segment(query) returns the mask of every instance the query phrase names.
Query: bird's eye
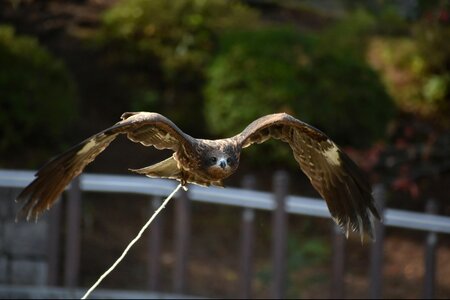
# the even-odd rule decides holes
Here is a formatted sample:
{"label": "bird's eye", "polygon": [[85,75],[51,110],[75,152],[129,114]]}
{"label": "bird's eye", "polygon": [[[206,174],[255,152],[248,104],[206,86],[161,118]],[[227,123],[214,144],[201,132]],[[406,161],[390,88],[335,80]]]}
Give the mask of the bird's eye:
{"label": "bird's eye", "polygon": [[215,164],[217,162],[217,158],[215,157],[211,157],[210,160],[211,163]]}
{"label": "bird's eye", "polygon": [[230,157],[228,157],[226,161],[228,165],[231,164],[232,161]]}

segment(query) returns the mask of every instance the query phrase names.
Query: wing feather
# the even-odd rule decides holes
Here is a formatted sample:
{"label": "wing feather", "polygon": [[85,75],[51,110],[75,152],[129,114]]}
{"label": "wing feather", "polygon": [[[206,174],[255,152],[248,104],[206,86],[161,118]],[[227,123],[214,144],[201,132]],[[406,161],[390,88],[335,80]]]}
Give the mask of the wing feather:
{"label": "wing feather", "polygon": [[[193,145],[194,139],[184,133],[173,123],[168,119],[158,113],[139,112],[137,113],[126,113],[122,115],[122,120],[111,127],[101,132],[94,135],[61,154],[52,159],[47,163],[36,173],[36,178],[18,196],[16,201],[24,203],[17,217],[25,216],[27,220],[32,219],[37,219],[42,212],[51,207],[73,178],[79,175],[87,165],[91,162],[120,134],[126,134],[131,141],[140,143],[146,146],[153,146],[158,149],[169,149],[176,151],[188,152],[193,151]],[[191,153],[185,153],[186,156]]]}
{"label": "wing feather", "polygon": [[241,133],[234,137],[240,144],[244,148],[256,143],[261,143],[271,138],[279,139],[288,143],[292,149],[294,157],[302,170],[310,180],[313,186],[326,201],[327,205],[334,220],[348,236],[349,229],[359,231],[362,239],[365,231],[373,238],[373,217],[380,218],[373,199],[370,185],[363,173],[349,157],[332,141],[321,131],[287,114],[282,113],[265,116],[254,121]]}

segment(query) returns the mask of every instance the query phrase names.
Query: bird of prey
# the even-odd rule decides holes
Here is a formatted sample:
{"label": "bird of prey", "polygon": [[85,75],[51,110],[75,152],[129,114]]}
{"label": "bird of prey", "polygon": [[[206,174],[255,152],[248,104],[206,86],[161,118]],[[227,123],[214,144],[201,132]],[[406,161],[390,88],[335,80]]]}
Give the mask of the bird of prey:
{"label": "bird of prey", "polygon": [[261,117],[252,122],[240,133],[230,138],[213,140],[193,138],[179,129],[172,121],[160,114],[151,112],[128,112],[121,115],[121,120],[114,125],[94,135],[47,162],[36,174],[35,180],[19,194],[17,200],[24,203],[19,215],[26,216],[27,220],[31,218],[37,219],[43,211],[50,208],[72,179],[81,173],[87,164],[91,163],[119,134],[125,134],[131,141],[160,149],[169,149],[174,152],[172,156],[154,165],[131,171],[151,177],[168,178],[180,181],[183,186],[190,183],[206,186],[212,185],[223,186],[222,180],[234,173],[238,168],[241,150],[253,144],[259,144],[271,138],[278,139],[289,144],[302,171],[307,175],[313,186],[325,200],[333,219],[347,235],[350,229],[360,232],[361,238],[366,231],[373,239],[373,217],[380,218],[374,203],[370,185],[359,168],[336,144],[321,131],[285,113],[272,114]]}

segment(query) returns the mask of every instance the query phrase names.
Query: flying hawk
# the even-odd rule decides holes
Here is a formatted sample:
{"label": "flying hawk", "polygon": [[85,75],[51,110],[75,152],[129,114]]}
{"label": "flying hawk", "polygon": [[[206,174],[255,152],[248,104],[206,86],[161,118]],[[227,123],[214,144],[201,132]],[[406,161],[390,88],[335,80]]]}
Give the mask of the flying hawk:
{"label": "flying hawk", "polygon": [[360,232],[361,237],[365,231],[373,238],[373,217],[380,219],[371,192],[371,187],[362,172],[342,150],[321,131],[285,113],[266,115],[252,122],[240,133],[230,138],[214,140],[196,139],[186,134],[167,118],[157,113],[147,112],[128,112],[121,116],[122,120],[111,127],[96,134],[49,161],[37,172],[35,180],[21,192],[16,201],[25,202],[18,215],[25,215],[28,221],[31,218],[37,219],[44,210],[50,208],[72,179],[81,173],[87,164],[91,162],[120,134],[126,134],[131,141],[161,149],[169,149],[174,151],[173,156],[153,165],[131,171],[151,177],[176,179],[183,185],[190,183],[206,186],[212,185],[223,186],[222,180],[234,173],[238,168],[241,150],[255,143],[259,144],[271,138],[278,139],[288,143],[292,149],[294,157],[315,188],[326,201],[333,219],[348,236],[349,229]]}

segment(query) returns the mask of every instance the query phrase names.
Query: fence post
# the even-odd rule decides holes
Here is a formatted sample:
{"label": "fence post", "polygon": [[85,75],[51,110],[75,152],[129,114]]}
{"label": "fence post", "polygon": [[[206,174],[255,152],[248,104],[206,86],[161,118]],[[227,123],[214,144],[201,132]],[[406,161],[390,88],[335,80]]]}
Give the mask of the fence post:
{"label": "fence post", "polygon": [[[435,299],[435,285],[436,263],[436,251],[438,239],[436,232],[428,232],[426,237],[425,246],[425,267],[424,286],[424,290],[423,295],[424,299]],[[430,214],[437,214],[438,208],[436,201],[433,199],[428,199],[426,206],[426,212]]]}
{"label": "fence post", "polygon": [[48,214],[49,217],[48,222],[48,232],[47,230],[48,238],[48,251],[47,255],[48,259],[48,267],[47,284],[50,286],[55,286],[58,284],[59,274],[59,268],[60,239],[61,203],[61,198],[59,198],[51,209]]}
{"label": "fence post", "polygon": [[[383,223],[379,222],[375,222],[375,230],[374,234],[375,234],[376,241],[372,243],[371,250],[370,280],[369,293],[369,297],[372,299],[380,299],[382,294],[382,282],[383,260],[384,234],[385,228]],[[386,192],[385,188],[382,184],[378,184],[373,187],[373,193],[374,199],[379,210],[380,217],[384,218],[384,213]]]}
{"label": "fence post", "polygon": [[80,178],[78,177],[72,181],[67,194],[66,219],[66,239],[64,273],[64,286],[72,288],[78,286],[78,279],[80,256],[80,234],[81,212],[81,201]]}
{"label": "fence post", "polygon": [[346,243],[344,235],[342,231],[338,225],[333,222],[332,225],[332,248],[333,246],[332,269],[331,291],[330,295],[332,299],[344,299],[345,289],[345,247]]}
{"label": "fence post", "polygon": [[273,268],[272,287],[272,297],[278,299],[284,298],[286,274],[287,237],[287,214],[285,208],[286,196],[288,195],[289,179],[288,174],[284,171],[278,171],[274,174],[273,181],[275,208],[273,215],[273,228],[272,232],[273,236],[272,241]]}
{"label": "fence post", "polygon": [[[240,255],[239,290],[239,298],[244,299],[249,299],[251,296],[252,268],[252,256],[254,244],[254,209],[246,207],[242,210],[241,229]],[[246,175],[243,179],[242,184],[243,188],[247,190],[255,189],[256,185],[256,178],[252,175]]]}
{"label": "fence post", "polygon": [[[149,289],[154,291],[159,289],[161,265],[160,261],[161,253],[162,229],[163,213],[155,219],[153,224],[149,231],[149,238],[148,265],[148,273],[149,271],[148,285]],[[161,197],[153,196],[149,206],[150,206],[149,210],[151,214],[158,209],[162,202]]]}
{"label": "fence post", "polygon": [[181,294],[185,291],[186,283],[186,274],[188,253],[190,237],[190,202],[187,192],[182,192],[175,202],[175,244],[174,242],[175,249],[175,265],[173,281],[173,287],[175,292]]}

